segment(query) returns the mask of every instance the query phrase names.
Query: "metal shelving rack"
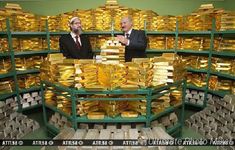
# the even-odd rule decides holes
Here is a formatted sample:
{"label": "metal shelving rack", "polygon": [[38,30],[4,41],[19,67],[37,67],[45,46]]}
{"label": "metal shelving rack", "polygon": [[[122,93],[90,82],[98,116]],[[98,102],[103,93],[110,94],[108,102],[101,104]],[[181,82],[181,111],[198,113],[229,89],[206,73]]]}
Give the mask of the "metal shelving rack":
{"label": "metal shelving rack", "polygon": [[[190,68],[186,69],[190,72],[201,73],[207,74],[207,87],[196,87],[189,84],[187,88],[199,90],[206,92],[203,106],[196,106],[203,108],[206,106],[206,102],[207,93],[216,94],[214,95],[223,96],[227,92],[219,91],[213,91],[208,89],[209,78],[211,75],[215,75],[232,80],[234,80],[234,75],[227,74],[216,72],[211,71],[211,57],[228,57],[235,58],[235,52],[227,51],[223,51],[219,52],[214,50],[213,39],[214,41],[214,36],[220,36],[229,35],[235,38],[235,30],[229,31],[215,31],[215,21],[213,21],[212,31],[182,31],[184,32],[178,30],[178,22],[176,22],[176,27],[175,31],[146,31],[146,22],[144,29],[147,35],[164,35],[175,36],[175,48],[168,50],[158,50],[148,49],[145,51],[149,54],[154,54],[158,55],[162,53],[172,53],[183,54],[202,55],[207,56],[209,61],[208,66],[209,66],[207,70],[201,70]],[[13,77],[16,84],[16,87],[14,92],[19,101],[19,90],[17,82],[17,75],[22,74],[34,73],[38,73],[40,71],[36,69],[35,70],[17,71],[15,69],[15,65],[14,58],[23,56],[28,55],[42,55],[50,53],[55,53],[60,51],[56,50],[51,50],[50,45],[50,36],[58,36],[63,35],[69,32],[50,32],[48,28],[48,22],[46,22],[46,28],[45,32],[20,32],[14,31],[14,32],[10,30],[10,23],[8,18],[7,20],[7,31],[1,31],[0,36],[7,37],[9,44],[9,52],[0,53],[0,57],[6,57],[11,56],[11,62],[13,67],[12,71],[6,74],[0,74],[0,78]],[[34,36],[44,36],[47,40],[48,46],[48,50],[34,51],[30,51],[14,52],[12,45],[12,37],[31,37]],[[187,50],[178,50],[178,36],[208,36],[211,38],[211,42],[210,49],[205,51]],[[84,32],[84,34],[89,35],[108,35],[113,36],[117,34],[122,34],[122,32],[113,30],[112,26],[110,31],[104,31]],[[93,50],[94,53],[99,53],[101,50]],[[12,92],[8,95],[12,97]],[[23,110],[20,107],[19,110]],[[1,99],[3,99],[2,97],[1,95]]]}
{"label": "metal shelving rack", "polygon": [[[179,121],[176,125],[166,131],[171,134],[175,132],[181,131],[184,123],[184,104],[186,85],[186,80],[182,80],[171,84],[164,86],[156,88],[151,88],[132,90],[124,90],[120,89],[110,90],[96,91],[88,91],[84,89],[80,89],[70,88],[46,81],[41,81],[42,102],[43,110],[44,122],[49,132],[56,134],[58,133],[59,129],[48,123],[47,109],[48,109],[54,112],[57,112],[68,119],[72,123],[72,127],[77,130],[78,126],[78,123],[119,123],[144,122],[147,127],[149,127],[152,121],[157,119],[172,112],[179,107],[182,107]],[[146,116],[141,115],[136,118],[123,118],[119,116],[113,118],[107,116],[103,119],[89,119],[85,116],[77,116],[76,109],[76,104],[78,100],[102,100],[115,101],[126,100],[131,101],[142,100],[146,98]],[[162,112],[157,114],[151,114],[151,103],[152,99],[156,99],[164,95],[173,91],[172,87],[182,88],[182,102],[176,106],[171,106],[166,109]],[[51,87],[55,90],[64,91],[62,92],[55,92],[56,94],[66,96],[60,93],[67,92],[67,97],[71,100],[72,106],[71,115],[67,114],[54,106],[46,103],[44,95],[44,91],[47,87]],[[103,94],[121,95],[126,94],[135,94],[139,95],[140,94],[145,97],[129,98],[78,98],[79,95],[84,95]]]}
{"label": "metal shelving rack", "polygon": [[[3,37],[7,38],[8,42],[9,51],[0,53],[0,58],[3,57],[10,57],[11,61],[12,69],[11,71],[5,74],[0,74],[0,79],[9,77],[13,77],[15,86],[15,88],[13,92],[0,95],[0,100],[4,100],[7,98],[16,96],[18,105],[18,111],[21,112],[39,107],[41,107],[41,104],[36,105],[25,108],[22,108],[22,106],[20,100],[20,94],[27,93],[27,92],[40,91],[40,86],[36,86],[26,89],[20,89],[18,84],[17,77],[17,76],[22,75],[40,73],[39,69],[31,69],[22,71],[18,71],[16,70],[15,61],[15,57],[22,57],[32,55],[45,55],[49,53],[58,53],[59,51],[54,50],[50,50],[50,36],[49,34],[47,20],[46,23],[46,28],[45,32],[27,32],[11,31],[9,18],[7,18],[6,23],[6,32],[4,31],[0,32],[0,36]],[[47,40],[48,46],[47,44],[48,48],[47,50],[33,51],[28,51],[30,50],[24,51],[14,51],[13,47],[12,38],[14,37],[18,37],[22,38],[27,37],[45,37]]]}

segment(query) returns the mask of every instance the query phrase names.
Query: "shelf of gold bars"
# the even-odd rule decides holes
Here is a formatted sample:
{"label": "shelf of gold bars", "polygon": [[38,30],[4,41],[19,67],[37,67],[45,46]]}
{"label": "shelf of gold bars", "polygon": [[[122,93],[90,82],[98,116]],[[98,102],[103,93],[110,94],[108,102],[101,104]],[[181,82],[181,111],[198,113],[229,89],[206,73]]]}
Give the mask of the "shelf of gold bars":
{"label": "shelf of gold bars", "polygon": [[[123,52],[124,47],[116,41],[108,40],[102,47],[100,60],[83,60],[65,59],[62,54],[49,54],[45,61],[41,64],[40,73],[41,80],[46,81],[63,86],[75,88],[84,88],[89,90],[122,89],[136,90],[141,88],[154,87],[160,87],[183,79],[185,74],[184,65],[186,64],[178,56],[172,53],[162,55],[161,57],[133,59],[132,62],[124,62],[124,55],[120,55],[120,52]],[[57,92],[53,92],[50,87],[45,93],[45,98],[46,104],[54,106],[64,112],[71,114],[71,101],[67,101],[68,97],[64,91],[65,96],[55,96]],[[160,112],[160,109],[169,107],[170,105],[176,105],[181,103],[181,91],[174,90],[176,91],[165,95],[159,99],[164,99],[164,102],[159,100],[159,104],[153,107],[156,112]],[[85,112],[83,112],[83,108],[78,107],[79,114],[87,114],[89,109],[92,112],[100,112],[96,110],[98,105],[106,105],[106,103],[97,101],[91,102],[84,101],[88,106],[91,105],[91,108],[86,108]],[[115,102],[115,106],[123,108],[122,107],[134,106],[133,102],[128,102],[124,101],[122,102]],[[108,98],[108,95],[94,95],[94,98]],[[141,112],[132,111],[130,116],[137,116]],[[146,100],[137,102],[142,106],[146,105]],[[97,113],[97,116],[107,114],[105,109],[102,113]],[[145,114],[146,110],[138,110]],[[107,105],[111,107],[112,103],[108,102]],[[131,98],[139,95],[129,96]],[[126,97],[123,94],[120,98]],[[124,109],[129,111],[129,107]],[[114,113],[121,114],[118,111]],[[99,107],[104,109],[107,107]],[[66,104],[60,104],[66,102]],[[157,99],[156,103],[158,103]],[[82,101],[78,104],[82,103]],[[68,108],[64,106],[68,106]],[[160,106],[164,105],[164,107]]]}
{"label": "shelf of gold bars", "polygon": [[54,16],[39,16],[22,10],[20,6],[16,4],[12,4],[8,4],[8,6],[0,10],[1,28],[2,31],[6,30],[6,26],[4,23],[6,18],[9,17],[11,24],[11,29],[14,31],[45,31],[45,20],[48,20],[48,25],[49,31],[69,31],[68,24],[68,20],[74,16],[78,16],[81,20],[83,24],[83,29],[86,31],[110,31],[112,22],[113,24],[114,30],[119,31],[121,30],[120,22],[122,17],[127,15],[132,16],[134,28],[139,29],[145,29],[148,31],[175,31],[176,27],[176,22],[178,19],[179,25],[179,31],[207,31],[212,29],[212,19],[215,18],[216,20],[216,30],[234,30],[235,28],[233,20],[234,18],[234,12],[226,11],[222,9],[216,9],[212,4],[202,5],[196,10],[190,14],[185,16],[160,16],[156,13],[151,10],[142,10],[124,7],[117,4],[115,8],[106,7],[106,5],[99,7],[95,9],[83,10],[76,10],[69,12],[64,13]]}

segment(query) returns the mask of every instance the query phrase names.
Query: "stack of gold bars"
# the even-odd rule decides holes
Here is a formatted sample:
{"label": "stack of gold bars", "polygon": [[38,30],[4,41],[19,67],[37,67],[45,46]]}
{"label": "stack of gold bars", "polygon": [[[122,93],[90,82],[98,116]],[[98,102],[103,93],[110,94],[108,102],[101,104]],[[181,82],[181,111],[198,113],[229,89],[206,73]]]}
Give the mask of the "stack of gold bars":
{"label": "stack of gold bars", "polygon": [[124,46],[123,46],[117,41],[108,40],[102,47],[101,50],[100,54],[102,59],[102,63],[105,64],[115,64],[124,63],[125,61],[124,56],[125,50]]}
{"label": "stack of gold bars", "polygon": [[[152,68],[153,66],[149,58],[134,58],[133,57],[132,62],[138,65],[139,67],[139,71],[138,76],[139,84],[138,82],[139,87],[144,88],[151,86],[152,79],[153,77],[153,73]],[[128,74],[127,75],[128,77]]]}
{"label": "stack of gold bars", "polygon": [[52,36],[54,37],[50,37],[50,49],[53,50],[59,50],[60,49],[59,46],[59,37],[57,36]]}
{"label": "stack of gold bars", "polygon": [[[57,108],[64,112],[68,114],[71,115],[72,109],[71,108],[72,107],[72,104],[71,104],[71,98],[64,97],[67,96],[70,97],[70,95],[67,92],[61,92],[61,94],[63,94],[63,95],[56,95],[56,101],[57,101]],[[65,96],[62,96],[65,95]]]}
{"label": "stack of gold bars", "polygon": [[[103,89],[104,87],[100,85],[98,81],[97,66],[94,62],[93,60],[83,60],[83,65],[80,65],[80,68],[82,72],[81,79],[80,78],[79,83],[81,83],[84,88],[89,89]],[[91,62],[93,63],[90,63]]]}
{"label": "stack of gold bars", "polygon": [[[100,106],[100,101],[90,100],[79,100],[77,103],[76,108],[78,117],[79,116],[84,116],[91,112],[96,112],[100,110],[99,104]],[[92,98],[97,97],[98,99],[98,96],[92,96]]]}
{"label": "stack of gold bars", "polygon": [[39,69],[41,64],[42,63],[44,59],[43,56],[32,56],[34,57],[24,58],[15,58],[16,68],[16,70],[20,71],[30,69]]}
{"label": "stack of gold bars", "polygon": [[155,15],[152,22],[150,22],[151,26],[152,27],[148,30],[155,31],[175,31],[176,29],[176,17],[174,16],[157,16]]}
{"label": "stack of gold bars", "polygon": [[95,22],[94,26],[95,24],[95,29],[99,31],[110,31],[112,23],[112,10],[101,6],[101,7],[94,9],[93,14],[94,22]]}
{"label": "stack of gold bars", "polygon": [[15,24],[15,28],[16,26],[15,30],[20,31],[38,31],[40,27],[39,24],[39,20],[40,18],[35,15],[31,13],[27,13],[23,12],[22,13],[17,15],[16,17]]}
{"label": "stack of gold bars", "polygon": [[48,54],[48,55],[45,61],[41,64],[40,71],[40,76],[41,80],[51,81],[52,82],[56,82],[58,78],[57,79],[58,75],[58,70],[57,65],[58,63],[62,63],[64,58],[63,55],[64,54],[58,53],[56,54]]}
{"label": "stack of gold bars", "polygon": [[139,97],[137,98],[141,97],[143,98],[142,100],[134,101],[127,101],[128,103],[128,110],[134,111],[139,113],[141,115],[145,116],[146,114],[146,108],[147,104],[146,104],[147,102],[145,97],[140,95],[124,95],[124,97],[129,97],[129,98],[131,97],[133,98],[137,97],[135,98]]}
{"label": "stack of gold bars", "polygon": [[52,106],[57,106],[57,104],[56,95],[54,91],[55,89],[52,87],[47,87],[47,88],[44,93],[45,103]]}
{"label": "stack of gold bars", "polygon": [[75,60],[73,59],[63,59],[63,62],[62,63],[58,63],[57,66],[58,70],[59,74],[58,72],[58,77],[57,79],[59,83],[65,86],[71,87],[69,86],[74,86],[75,82],[75,67],[74,69]]}
{"label": "stack of gold bars", "polygon": [[222,13],[221,18],[221,25],[220,30],[224,31],[225,30],[234,30],[235,28],[235,12],[230,11],[226,11]]}
{"label": "stack of gold bars", "polygon": [[9,50],[8,47],[8,40],[5,38],[0,38],[0,52],[8,51]]}
{"label": "stack of gold bars", "polygon": [[220,44],[218,50],[221,51],[227,50],[234,51],[235,51],[235,39],[231,38],[222,38],[220,42]]}
{"label": "stack of gold bars", "polygon": [[153,78],[152,85],[155,86],[160,86],[168,83],[172,83],[175,81],[183,79],[185,75],[185,69],[184,69],[186,64],[176,55],[172,53],[165,53],[160,57],[155,57],[152,59],[153,65]]}
{"label": "stack of gold bars", "polygon": [[212,90],[221,90],[231,92],[233,92],[234,88],[234,84],[232,80],[227,80],[220,78],[216,76],[211,76],[209,82],[209,88]]}
{"label": "stack of gold bars", "polygon": [[199,50],[209,50],[210,48],[210,38],[200,37],[185,38],[181,37],[180,39],[179,37],[178,45],[179,49],[184,49],[197,50],[201,51]]}
{"label": "stack of gold bars", "polygon": [[19,39],[20,44],[19,42],[20,47],[16,49],[23,50],[23,51],[26,50],[35,50],[33,51],[39,50],[43,50],[47,49],[47,43],[45,39],[41,38],[31,38],[27,39]]}
{"label": "stack of gold bars", "polygon": [[153,100],[152,99],[151,105],[151,109],[152,113],[156,114],[162,112],[167,108],[170,107],[170,93],[169,93],[165,94],[165,95]]}
{"label": "stack of gold bars", "polygon": [[103,35],[98,35],[96,36],[90,36],[89,39],[90,37],[90,41],[92,48],[92,50],[101,49],[102,46],[105,45],[106,41],[111,40],[112,40],[112,37]]}
{"label": "stack of gold bars", "polygon": [[0,74],[4,74],[9,72],[11,68],[11,63],[10,59],[1,59],[0,62]]}
{"label": "stack of gold bars", "polygon": [[[181,104],[182,96],[182,90],[180,89],[178,89],[174,87],[171,88],[175,89],[170,93],[170,105],[176,106],[180,104]],[[181,88],[183,87],[178,87]]]}
{"label": "stack of gold bars", "polygon": [[18,38],[12,38],[12,44],[14,51],[20,51],[21,50],[20,39]]}
{"label": "stack of gold bars", "polygon": [[206,74],[201,73],[197,74],[193,73],[188,73],[187,76],[187,83],[189,83],[198,87],[202,87],[206,86]]}
{"label": "stack of gold bars", "polygon": [[174,49],[175,42],[175,38],[170,36],[148,36],[149,41],[148,44],[149,49],[160,50],[170,49]]}
{"label": "stack of gold bars", "polygon": [[[48,21],[48,27],[49,31],[60,31],[60,27],[59,22],[60,19],[59,16],[49,16],[47,17]],[[67,27],[68,29],[70,28],[68,27]]]}
{"label": "stack of gold bars", "polygon": [[6,31],[6,17],[7,19],[4,9],[0,9],[0,31]]}
{"label": "stack of gold bars", "polygon": [[232,59],[225,59],[217,58],[213,58],[212,61],[212,70],[214,71],[221,72],[229,74],[233,74],[232,66],[235,65],[234,62],[234,60]]}
{"label": "stack of gold bars", "polygon": [[[220,14],[221,12],[221,10],[219,9],[215,9],[213,5],[214,4],[202,4],[199,9],[189,15],[185,17],[185,21],[184,26],[185,24],[184,30],[193,31],[204,31],[211,30],[212,28],[212,21],[215,16]],[[216,22],[217,24],[220,22]],[[217,28],[217,25],[216,26]]]}
{"label": "stack of gold bars", "polygon": [[11,93],[12,91],[13,83],[15,83],[11,80],[5,79],[4,80],[0,80],[0,94],[2,94]]}
{"label": "stack of gold bars", "polygon": [[126,77],[126,84],[122,86],[121,87],[121,88],[126,89],[137,89],[139,88],[139,84],[140,72],[139,65],[135,63],[131,62],[127,62],[125,63],[127,68],[126,74],[127,72],[125,79]]}
{"label": "stack of gold bars", "polygon": [[18,80],[19,88],[24,89],[30,88],[35,86],[39,86],[40,84],[40,77],[37,75],[28,75],[26,76],[18,77]]}
{"label": "stack of gold bars", "polygon": [[111,90],[119,87],[123,85],[125,85],[126,82],[125,77],[126,73],[125,75],[126,70],[125,66],[122,64],[118,64],[114,65],[110,64],[110,65],[103,64],[99,64],[98,67],[98,73],[97,71],[98,76],[98,80],[99,84],[107,89],[111,89]]}
{"label": "stack of gold bars", "polygon": [[207,69],[208,67],[208,58],[203,56],[193,56],[187,57],[188,56],[184,57],[186,62],[188,63],[188,67],[190,67],[196,69]]}

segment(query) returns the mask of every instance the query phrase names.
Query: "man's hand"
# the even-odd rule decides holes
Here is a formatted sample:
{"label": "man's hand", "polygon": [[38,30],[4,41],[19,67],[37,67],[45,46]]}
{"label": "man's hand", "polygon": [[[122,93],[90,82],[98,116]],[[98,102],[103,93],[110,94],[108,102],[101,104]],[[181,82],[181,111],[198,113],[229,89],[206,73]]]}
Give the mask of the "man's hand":
{"label": "man's hand", "polygon": [[115,39],[125,45],[129,44],[128,43],[128,39],[126,38],[122,35],[117,35],[117,37]]}

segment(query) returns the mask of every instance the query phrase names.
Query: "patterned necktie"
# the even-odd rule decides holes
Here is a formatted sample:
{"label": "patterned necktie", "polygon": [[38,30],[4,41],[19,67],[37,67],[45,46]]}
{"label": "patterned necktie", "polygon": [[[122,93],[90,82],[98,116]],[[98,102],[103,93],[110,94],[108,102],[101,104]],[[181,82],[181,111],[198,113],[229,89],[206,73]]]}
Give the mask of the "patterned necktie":
{"label": "patterned necktie", "polygon": [[126,34],[126,38],[129,39],[129,34]]}
{"label": "patterned necktie", "polygon": [[75,42],[78,49],[82,48],[81,47],[81,46],[78,40],[78,36],[75,36],[76,41]]}

